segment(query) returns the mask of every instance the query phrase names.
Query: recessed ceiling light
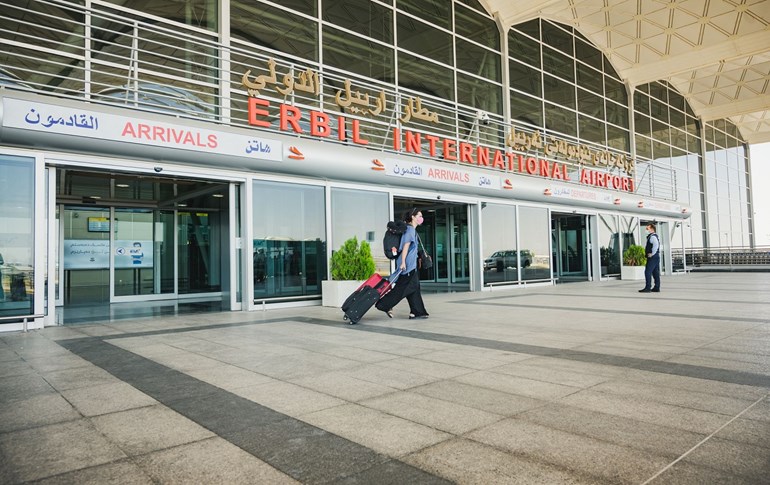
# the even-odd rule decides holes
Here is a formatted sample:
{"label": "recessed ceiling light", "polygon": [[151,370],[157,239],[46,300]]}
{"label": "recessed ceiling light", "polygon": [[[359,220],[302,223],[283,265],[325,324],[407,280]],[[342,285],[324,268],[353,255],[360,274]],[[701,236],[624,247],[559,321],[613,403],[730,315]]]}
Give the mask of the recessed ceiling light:
{"label": "recessed ceiling light", "polygon": [[177,204],[178,207],[187,207],[187,204],[181,203]]}
{"label": "recessed ceiling light", "polygon": [[89,198],[94,199],[101,199],[101,196],[93,195],[91,196],[89,196]]}
{"label": "recessed ceiling light", "polygon": [[124,188],[128,188],[129,186],[129,184],[121,183],[117,184],[116,183],[116,187]]}
{"label": "recessed ceiling light", "polygon": [[222,194],[213,194],[213,197],[219,198],[223,198],[225,196]]}

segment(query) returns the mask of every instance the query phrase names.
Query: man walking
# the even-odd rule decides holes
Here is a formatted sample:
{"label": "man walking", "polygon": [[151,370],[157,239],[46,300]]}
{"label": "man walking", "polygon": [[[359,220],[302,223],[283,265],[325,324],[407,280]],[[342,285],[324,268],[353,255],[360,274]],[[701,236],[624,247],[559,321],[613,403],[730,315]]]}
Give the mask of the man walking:
{"label": "man walking", "polygon": [[[660,243],[658,235],[656,233],[656,226],[653,224],[647,224],[646,229],[648,234],[645,250],[647,258],[645,269],[645,287],[638,292],[642,293],[655,292],[660,292]],[[651,279],[654,279],[654,287],[651,288]]]}

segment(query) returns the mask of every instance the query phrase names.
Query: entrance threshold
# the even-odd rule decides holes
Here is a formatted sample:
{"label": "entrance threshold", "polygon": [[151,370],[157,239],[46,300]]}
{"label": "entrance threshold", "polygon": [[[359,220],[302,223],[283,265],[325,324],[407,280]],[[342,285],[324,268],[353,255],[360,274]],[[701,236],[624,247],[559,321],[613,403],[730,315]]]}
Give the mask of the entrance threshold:
{"label": "entrance threshold", "polygon": [[200,298],[194,300],[170,300],[131,302],[106,304],[72,305],[56,308],[56,321],[58,325],[85,325],[98,323],[117,322],[123,320],[147,317],[168,316],[217,312],[223,311],[221,296],[217,296],[210,299]]}

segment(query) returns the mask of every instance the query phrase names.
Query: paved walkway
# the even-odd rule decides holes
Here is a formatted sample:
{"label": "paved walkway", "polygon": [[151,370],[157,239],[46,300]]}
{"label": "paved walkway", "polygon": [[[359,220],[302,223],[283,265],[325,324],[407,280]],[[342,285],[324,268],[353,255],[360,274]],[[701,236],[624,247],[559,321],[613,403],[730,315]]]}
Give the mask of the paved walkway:
{"label": "paved walkway", "polygon": [[316,307],[249,313],[214,313],[134,320],[76,327],[59,327],[26,333],[0,334],[0,483],[257,483],[428,484],[439,483],[561,483],[748,484],[769,483],[770,454],[770,274],[687,274],[663,279],[663,294],[637,294],[638,284],[622,281],[475,293],[426,295],[430,320],[408,321],[406,304],[397,307],[394,320],[374,310],[357,326],[343,324],[339,310]]}

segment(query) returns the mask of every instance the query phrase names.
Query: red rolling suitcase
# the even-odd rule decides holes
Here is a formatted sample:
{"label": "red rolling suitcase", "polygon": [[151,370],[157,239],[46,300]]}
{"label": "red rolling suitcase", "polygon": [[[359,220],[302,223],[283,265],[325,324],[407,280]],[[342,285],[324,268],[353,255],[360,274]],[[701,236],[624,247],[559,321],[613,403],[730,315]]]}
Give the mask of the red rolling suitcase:
{"label": "red rolling suitcase", "polygon": [[378,274],[374,274],[367,280],[353,293],[346,299],[341,308],[344,313],[344,318],[350,324],[357,324],[366,312],[383,296],[389,292],[394,285],[401,271],[397,271],[387,279]]}

